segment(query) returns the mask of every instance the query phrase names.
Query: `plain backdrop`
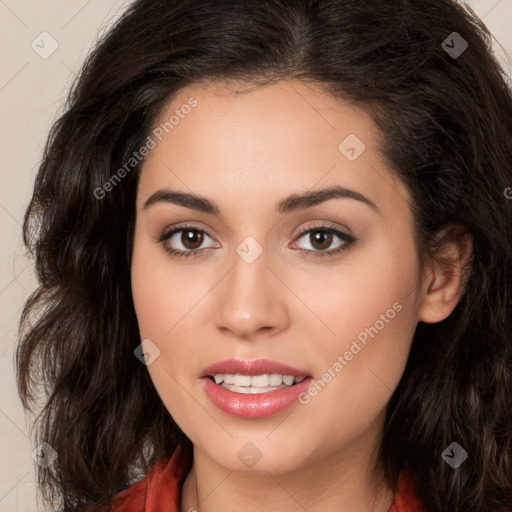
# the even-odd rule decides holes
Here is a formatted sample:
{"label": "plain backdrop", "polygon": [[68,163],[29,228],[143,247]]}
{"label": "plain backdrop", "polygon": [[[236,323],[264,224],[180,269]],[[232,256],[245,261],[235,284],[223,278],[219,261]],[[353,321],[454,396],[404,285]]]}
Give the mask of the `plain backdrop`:
{"label": "plain backdrop", "polygon": [[[42,505],[36,505],[35,463],[31,456],[35,447],[29,437],[30,417],[25,416],[16,391],[13,357],[19,318],[23,303],[36,286],[32,265],[26,257],[21,241],[21,222],[30,197],[34,178],[51,124],[62,110],[66,93],[74,76],[100,32],[106,29],[131,2],[127,0],[109,1],[99,0],[0,0],[1,40],[0,103],[2,115],[1,137],[2,147],[0,174],[0,223],[1,229],[0,264],[0,387],[2,391],[0,403],[0,512],[20,512],[43,511]],[[512,70],[512,0],[471,0],[467,2],[490,29],[495,38],[495,51],[508,70]],[[497,45],[496,40],[503,46],[504,50]]]}

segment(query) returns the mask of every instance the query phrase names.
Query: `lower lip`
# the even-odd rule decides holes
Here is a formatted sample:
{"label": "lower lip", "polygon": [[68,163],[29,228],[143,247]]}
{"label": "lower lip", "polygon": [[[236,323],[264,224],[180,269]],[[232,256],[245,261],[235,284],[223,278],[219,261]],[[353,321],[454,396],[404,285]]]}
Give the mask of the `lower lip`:
{"label": "lower lip", "polygon": [[219,409],[228,414],[238,417],[249,419],[256,419],[269,417],[277,414],[283,411],[293,404],[301,393],[306,391],[310,384],[312,379],[311,377],[307,377],[302,382],[290,387],[259,394],[243,394],[230,391],[215,383],[209,378],[204,378],[204,389],[207,395],[210,399]]}

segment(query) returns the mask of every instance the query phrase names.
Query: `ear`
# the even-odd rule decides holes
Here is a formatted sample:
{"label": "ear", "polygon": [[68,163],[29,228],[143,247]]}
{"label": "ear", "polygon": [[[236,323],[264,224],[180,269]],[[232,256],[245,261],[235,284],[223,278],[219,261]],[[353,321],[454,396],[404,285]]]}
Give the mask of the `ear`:
{"label": "ear", "polygon": [[439,248],[436,252],[435,257],[429,258],[424,274],[418,320],[427,323],[437,323],[448,317],[456,306],[463,292],[469,274],[471,257],[473,248],[473,238],[459,225],[450,225],[442,230],[437,237]]}

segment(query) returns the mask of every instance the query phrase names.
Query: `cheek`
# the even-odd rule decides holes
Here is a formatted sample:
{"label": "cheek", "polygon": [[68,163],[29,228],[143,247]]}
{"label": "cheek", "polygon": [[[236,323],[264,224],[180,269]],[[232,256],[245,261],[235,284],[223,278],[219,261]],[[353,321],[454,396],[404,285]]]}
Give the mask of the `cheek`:
{"label": "cheek", "polygon": [[323,368],[319,368],[317,395],[311,398],[310,405],[315,411],[308,417],[329,426],[335,437],[353,429],[354,433],[363,431],[374,418],[385,408],[403,373],[417,321],[416,291],[419,284],[417,275],[418,267],[417,254],[412,239],[405,236],[401,240],[387,237],[375,238],[352,259],[346,259],[346,267],[341,266],[337,278],[329,281],[328,293],[319,296],[316,304],[321,316],[329,320],[328,325],[336,335],[324,337],[321,345]]}
{"label": "cheek", "polygon": [[132,261],[131,278],[133,300],[142,337],[152,337],[165,341],[186,317],[194,314],[194,307],[204,293],[205,283],[198,276],[197,266],[173,262],[161,247],[142,236],[135,238]]}
{"label": "cheek", "polygon": [[206,279],[199,279],[197,275],[207,276],[198,270],[197,264],[193,265],[173,263],[168,255],[156,244],[141,237],[135,240],[132,262],[131,278],[133,298],[141,339],[150,339],[160,350],[159,356],[147,368],[158,392],[169,410],[185,410],[188,405],[187,396],[180,384],[190,381],[200,370],[197,360],[202,348],[198,334],[205,320],[202,302],[213,285]]}
{"label": "cheek", "polygon": [[131,275],[133,298],[141,339],[149,339],[160,349],[160,354],[147,368],[156,390],[164,404],[180,427],[190,431],[193,425],[189,425],[188,418],[194,418],[198,415],[197,404],[189,399],[189,395],[183,391],[183,383],[190,381],[190,363],[193,359],[193,343],[187,343],[186,337],[187,315],[193,314],[193,306],[199,299],[198,291],[193,289],[193,283],[199,281],[187,273],[172,271],[167,256],[159,247],[136,238],[133,251]]}
{"label": "cheek", "polygon": [[346,343],[375,324],[381,333],[394,331],[396,336],[406,327],[405,338],[409,333],[409,326],[417,322],[417,296],[420,284],[418,276],[418,257],[412,237],[405,226],[395,226],[395,232],[375,231],[368,235],[356,249],[347,253],[336,267],[318,267],[309,271],[304,270],[299,273],[308,275],[301,286],[302,276],[293,286],[306,300],[311,309],[323,322],[326,328],[321,329],[326,340],[331,339],[330,345],[341,350]]}

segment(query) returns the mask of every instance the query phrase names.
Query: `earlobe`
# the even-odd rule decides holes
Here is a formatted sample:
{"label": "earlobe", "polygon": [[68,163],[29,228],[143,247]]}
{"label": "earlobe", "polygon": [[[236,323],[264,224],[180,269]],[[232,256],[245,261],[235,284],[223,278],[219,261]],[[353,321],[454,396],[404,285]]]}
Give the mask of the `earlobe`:
{"label": "earlobe", "polygon": [[459,226],[450,226],[441,232],[437,237],[441,242],[434,258],[429,259],[429,266],[425,273],[420,307],[417,320],[427,323],[437,323],[447,318],[455,308],[462,294],[469,275],[472,250],[472,236]]}

